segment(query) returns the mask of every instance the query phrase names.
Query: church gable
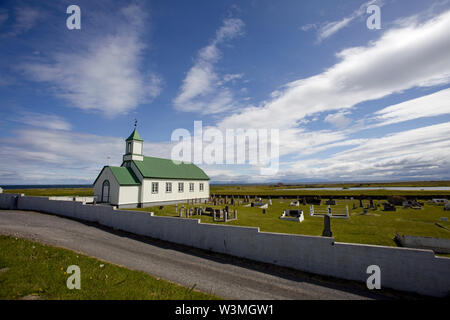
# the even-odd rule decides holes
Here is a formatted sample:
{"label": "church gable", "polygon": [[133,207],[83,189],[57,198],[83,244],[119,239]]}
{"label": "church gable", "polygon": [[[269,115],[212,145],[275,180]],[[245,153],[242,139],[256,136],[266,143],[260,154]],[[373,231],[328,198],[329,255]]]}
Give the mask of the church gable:
{"label": "church gable", "polygon": [[139,180],[134,173],[130,168],[123,167],[119,167],[105,166],[100,173],[94,182],[94,186],[104,171],[109,169],[116,181],[120,186],[125,186],[140,185],[140,181]]}

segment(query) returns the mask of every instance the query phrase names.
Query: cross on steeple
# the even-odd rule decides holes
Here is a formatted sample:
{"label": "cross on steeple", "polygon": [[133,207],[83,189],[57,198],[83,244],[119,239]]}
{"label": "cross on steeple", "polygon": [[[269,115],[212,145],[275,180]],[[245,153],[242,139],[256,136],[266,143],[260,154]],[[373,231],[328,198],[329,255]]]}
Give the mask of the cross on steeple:
{"label": "cross on steeple", "polygon": [[137,126],[137,120],[135,117],[134,124],[135,129]]}

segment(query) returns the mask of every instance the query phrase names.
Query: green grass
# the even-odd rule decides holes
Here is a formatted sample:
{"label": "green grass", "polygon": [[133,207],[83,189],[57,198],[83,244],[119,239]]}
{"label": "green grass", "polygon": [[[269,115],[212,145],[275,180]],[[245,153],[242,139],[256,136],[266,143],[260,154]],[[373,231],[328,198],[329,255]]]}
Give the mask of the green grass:
{"label": "green grass", "polygon": [[[365,187],[429,187],[450,186],[450,181],[420,181],[418,182],[401,182],[379,183],[343,183],[329,184],[325,183],[319,184],[293,184],[277,186],[271,185],[211,185],[210,193],[218,195],[242,195],[277,196],[281,195],[286,196],[314,196],[318,195],[325,196],[334,196],[338,195],[345,196],[358,196],[362,195],[369,196],[389,196],[393,195],[414,196],[431,196],[435,195],[450,196],[450,191],[423,191],[419,190],[415,191],[393,190],[346,190],[338,191],[322,190],[318,191],[312,190],[282,190],[285,189],[337,187],[342,188]],[[47,189],[12,189],[4,190],[5,193],[23,193],[30,196],[93,196],[93,188],[49,188]]]}
{"label": "green grass", "polygon": [[[396,233],[419,236],[450,238],[450,232],[435,225],[436,222],[450,229],[450,222],[441,222],[439,217],[449,217],[450,211],[443,211],[443,206],[439,206],[426,202],[423,210],[404,209],[398,205],[396,212],[388,212],[382,211],[382,207],[375,210],[369,210],[368,215],[362,215],[363,209],[358,207],[352,211],[352,200],[341,200],[332,208],[342,210],[348,205],[350,212],[350,219],[332,219],[332,231],[336,241],[342,242],[357,243],[391,246],[396,246],[393,239]],[[230,209],[238,209],[238,220],[227,222],[226,225],[234,225],[258,227],[262,231],[320,236],[323,230],[323,218],[309,216],[309,206],[289,207],[291,200],[282,200],[274,199],[266,214],[262,214],[262,209],[254,207],[230,206]],[[278,218],[285,209],[298,209],[304,210],[305,220],[301,223],[283,220]],[[153,211],[155,215],[166,216],[175,216],[175,206],[164,206],[162,210],[157,207],[144,208],[131,210]],[[199,219],[204,223],[224,223],[222,222],[213,222],[210,216],[193,216],[194,219]],[[363,206],[367,205],[369,201],[363,200]],[[314,207],[324,210],[327,206]],[[373,201],[377,204],[385,201]],[[354,202],[359,206],[359,201]],[[215,208],[223,208],[223,205]]]}
{"label": "green grass", "polygon": [[[185,288],[178,285],[154,278],[143,272],[130,270],[116,265],[105,262],[65,249],[50,246],[18,238],[0,235],[0,299],[20,299],[26,296],[38,296],[42,299],[145,299],[153,300],[183,299],[218,299],[215,296],[197,291],[193,288]],[[69,265],[76,265],[80,267],[81,273],[81,289],[69,290],[66,285],[67,278],[71,275],[65,273]]]}
{"label": "green grass", "polygon": [[44,188],[40,189],[6,189],[2,192],[7,193],[24,194],[28,196],[93,196],[93,188]]}
{"label": "green grass", "polygon": [[[274,196],[315,196],[319,195],[324,197],[329,196],[351,196],[356,197],[361,195],[366,196],[390,196],[394,195],[411,196],[432,196],[436,195],[445,196],[450,196],[450,191],[428,191],[416,190],[412,191],[400,190],[341,190],[336,191],[332,190],[284,190],[284,189],[320,187],[356,187],[360,185],[343,185],[291,185],[287,186],[257,185],[235,185],[231,186],[219,185],[211,185],[210,190],[210,194],[221,195],[241,195]],[[364,187],[378,187],[384,185],[376,184],[364,184]],[[447,187],[450,183],[446,183]]]}

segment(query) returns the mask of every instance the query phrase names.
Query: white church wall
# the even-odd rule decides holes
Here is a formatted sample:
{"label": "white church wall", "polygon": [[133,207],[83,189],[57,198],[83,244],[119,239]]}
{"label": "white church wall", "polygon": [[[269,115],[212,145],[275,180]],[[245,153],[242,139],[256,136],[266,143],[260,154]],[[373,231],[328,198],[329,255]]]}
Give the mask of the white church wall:
{"label": "white church wall", "polygon": [[121,205],[130,204],[134,204],[139,203],[140,187],[141,186],[121,186],[119,192],[119,200],[118,204]]}
{"label": "white church wall", "polygon": [[[143,179],[142,196],[142,203],[160,202],[181,201],[189,199],[204,199],[209,198],[209,181],[199,180],[178,180],[156,179]],[[158,193],[152,193],[152,183],[158,183]],[[172,192],[166,192],[166,183],[172,183]],[[184,183],[184,188],[183,192],[178,192],[178,183]],[[189,191],[189,183],[194,183],[194,191]],[[203,183],[204,188],[201,192],[199,187],[200,183]]]}
{"label": "white church wall", "polygon": [[110,184],[110,203],[114,205],[118,205],[119,203],[119,188],[120,186],[112,173],[110,168],[106,167],[101,174],[94,185],[94,197],[96,197],[98,203],[102,201],[102,193],[103,181],[108,180]]}
{"label": "white church wall", "polygon": [[[364,283],[369,276],[366,272],[368,265],[378,265],[381,270],[381,288],[390,288],[440,297],[444,297],[450,294],[450,259],[435,256],[431,250],[400,248],[335,242],[333,238],[262,232],[257,228],[209,224],[201,224],[199,220],[168,217],[152,216],[144,212],[114,210],[111,206],[99,205],[85,205],[79,202],[58,201],[40,197],[18,196],[17,206],[18,210],[34,210],[79,219],[96,222],[109,227],[159,239],[199,248],[292,268],[303,271],[350,280],[356,280]],[[9,206],[11,197],[5,194],[0,194],[0,205]]]}

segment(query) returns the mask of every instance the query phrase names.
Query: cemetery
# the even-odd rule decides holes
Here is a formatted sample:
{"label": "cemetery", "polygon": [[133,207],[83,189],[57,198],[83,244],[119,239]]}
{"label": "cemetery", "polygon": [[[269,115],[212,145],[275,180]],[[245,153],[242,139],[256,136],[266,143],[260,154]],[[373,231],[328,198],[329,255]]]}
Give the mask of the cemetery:
{"label": "cemetery", "polygon": [[[393,203],[385,200],[364,199],[357,197],[349,197],[345,199],[338,199],[295,197],[291,198],[248,196],[227,196],[211,195],[210,199],[205,202],[180,205],[169,205],[162,208],[156,207],[133,209],[152,212],[159,216],[168,216],[198,219],[203,223],[223,224],[253,227],[259,227],[261,231],[318,236],[322,236],[324,229],[324,219],[328,214],[333,237],[338,241],[344,242],[391,246],[398,246],[394,239],[397,233],[410,236],[432,237],[450,239],[450,225],[447,212],[442,204],[437,204],[431,200],[415,200],[401,201]],[[438,227],[436,222],[445,228]],[[418,205],[422,210],[416,210]],[[309,216],[303,213],[310,212]]]}

